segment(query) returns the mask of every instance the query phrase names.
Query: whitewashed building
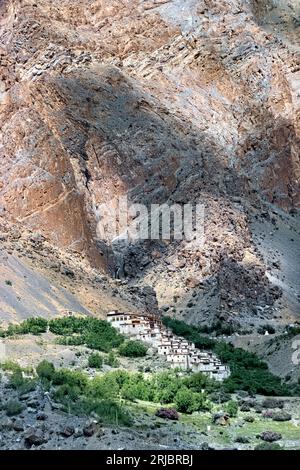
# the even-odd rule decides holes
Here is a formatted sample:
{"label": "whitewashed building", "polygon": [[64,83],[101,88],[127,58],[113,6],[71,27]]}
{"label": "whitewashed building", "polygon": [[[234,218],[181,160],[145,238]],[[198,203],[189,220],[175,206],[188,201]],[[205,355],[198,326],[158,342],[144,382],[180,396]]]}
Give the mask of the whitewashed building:
{"label": "whitewashed building", "polygon": [[175,336],[170,329],[166,328],[158,317],[147,315],[131,315],[115,311],[107,313],[107,321],[119,331],[125,335],[132,337],[136,340],[142,341],[150,345],[155,348],[160,356],[164,356],[171,368],[179,368],[185,370],[190,370],[203,373],[211,378],[218,380],[223,380],[229,376],[230,372],[229,368],[225,365],[211,352],[204,352],[197,349],[194,344],[181,337]]}

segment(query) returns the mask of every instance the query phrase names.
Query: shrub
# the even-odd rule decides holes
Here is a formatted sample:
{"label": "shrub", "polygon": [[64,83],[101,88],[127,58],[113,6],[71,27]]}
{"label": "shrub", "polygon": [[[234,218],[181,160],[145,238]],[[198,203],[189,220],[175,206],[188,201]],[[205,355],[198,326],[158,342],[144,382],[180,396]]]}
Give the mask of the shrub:
{"label": "shrub", "polygon": [[58,401],[64,404],[68,404],[71,402],[75,402],[79,397],[81,392],[79,387],[66,383],[61,385],[57,388],[53,394],[53,398],[57,401]]}
{"label": "shrub", "polygon": [[166,419],[174,420],[178,420],[179,418],[179,416],[177,410],[173,408],[161,408],[154,414],[158,417]]}
{"label": "shrub", "polygon": [[129,426],[133,423],[132,419],[126,409],[120,404],[110,399],[102,400],[84,397],[77,402],[71,405],[71,410],[74,414],[83,415],[89,415],[92,413],[96,414],[100,418],[103,423],[107,423],[111,424]]}
{"label": "shrub", "polygon": [[243,444],[246,444],[250,442],[250,439],[248,437],[244,436],[238,436],[235,440],[235,442]]}
{"label": "shrub", "polygon": [[55,373],[55,368],[53,364],[45,360],[41,361],[36,368],[36,372],[39,377],[39,378],[44,379],[48,379],[46,380],[52,381],[53,378]]}
{"label": "shrub", "polygon": [[107,356],[104,360],[105,364],[109,365],[111,367],[116,367],[120,364],[119,363],[117,359],[115,354],[111,351]]}
{"label": "shrub", "polygon": [[121,356],[132,357],[142,357],[146,355],[147,351],[148,348],[142,343],[138,341],[126,341],[126,342],[122,344],[119,348],[119,353]]}
{"label": "shrub", "polygon": [[5,409],[7,416],[14,416],[19,414],[24,410],[24,406],[18,401],[14,400],[9,400],[5,405]]}
{"label": "shrub", "polygon": [[238,403],[236,401],[232,400],[231,400],[227,403],[226,410],[230,417],[236,417],[238,413]]}
{"label": "shrub", "polygon": [[13,361],[6,361],[0,365],[1,369],[5,371],[11,371],[13,372],[21,370],[21,368],[18,363],[17,363]]}
{"label": "shrub", "polygon": [[13,372],[9,380],[9,386],[14,389],[18,389],[23,383],[24,382],[22,370],[20,369],[18,369]]}
{"label": "shrub", "polygon": [[260,437],[261,439],[267,442],[273,442],[282,439],[282,435],[280,433],[271,431],[266,431],[262,433],[261,432]]}
{"label": "shrub", "polygon": [[283,411],[273,414],[272,419],[275,421],[282,422],[286,421],[290,421],[292,418],[292,416],[288,413],[284,411]]}
{"label": "shrub", "polygon": [[74,371],[67,369],[61,368],[63,369],[56,370],[53,376],[52,380],[54,385],[68,385],[71,387],[77,387],[80,391],[84,391],[87,385],[88,381],[87,376],[82,372],[78,371]]}
{"label": "shrub", "polygon": [[96,353],[92,353],[94,354],[90,354],[88,358],[88,365],[90,368],[101,369],[103,364],[103,357]]}
{"label": "shrub", "polygon": [[244,402],[240,407],[240,411],[244,412],[248,412],[250,411],[250,407],[249,404]]}
{"label": "shrub", "polygon": [[186,387],[182,387],[177,393],[175,399],[176,408],[181,412],[187,413],[191,413],[195,411],[202,411],[210,409],[210,405],[207,399],[205,394],[196,393]]}
{"label": "shrub", "polygon": [[244,419],[246,422],[253,423],[255,420],[254,416],[250,415],[248,415],[244,417]]}
{"label": "shrub", "polygon": [[36,389],[37,385],[37,381],[36,379],[32,379],[26,378],[23,382],[18,389],[18,391],[19,395],[23,395],[33,391]]}
{"label": "shrub", "polygon": [[210,395],[209,397],[212,402],[219,404],[228,402],[231,398],[231,395],[228,393],[226,393],[222,390],[218,391],[217,391],[211,394]]}
{"label": "shrub", "polygon": [[83,335],[75,335],[71,336],[64,336],[60,337],[56,340],[57,344],[72,346],[79,346],[85,344],[85,339]]}
{"label": "shrub", "polygon": [[282,450],[282,448],[279,444],[275,443],[264,442],[256,446],[254,449],[255,450],[271,451]]}
{"label": "shrub", "polygon": [[31,391],[35,390],[37,383],[35,379],[25,378],[24,378],[21,370],[18,370],[14,371],[10,378],[9,382],[9,386],[14,389],[17,390],[20,395],[31,392]]}
{"label": "shrub", "polygon": [[265,408],[274,409],[274,408],[278,408],[282,409],[284,406],[284,402],[275,398],[267,398],[262,402],[262,406]]}

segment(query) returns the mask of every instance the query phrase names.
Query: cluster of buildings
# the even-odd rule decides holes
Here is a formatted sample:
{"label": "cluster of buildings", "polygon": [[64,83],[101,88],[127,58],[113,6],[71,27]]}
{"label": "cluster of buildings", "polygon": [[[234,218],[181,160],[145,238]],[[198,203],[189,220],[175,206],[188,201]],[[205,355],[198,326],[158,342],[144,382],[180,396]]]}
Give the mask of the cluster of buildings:
{"label": "cluster of buildings", "polygon": [[132,337],[137,340],[147,343],[153,348],[157,350],[158,354],[165,357],[171,368],[177,368],[185,370],[190,370],[194,372],[201,372],[217,380],[223,380],[230,375],[230,370],[211,352],[203,352],[196,348],[194,344],[181,337],[174,335],[172,331],[165,326],[157,316],[151,315],[134,315],[112,311],[107,314],[107,321],[119,331],[123,334]]}

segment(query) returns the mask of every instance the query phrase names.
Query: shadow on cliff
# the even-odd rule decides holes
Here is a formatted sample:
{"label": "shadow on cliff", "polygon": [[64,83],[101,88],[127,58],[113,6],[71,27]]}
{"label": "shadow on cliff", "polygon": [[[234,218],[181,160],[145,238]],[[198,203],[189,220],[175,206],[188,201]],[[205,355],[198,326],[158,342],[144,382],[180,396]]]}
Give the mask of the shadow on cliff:
{"label": "shadow on cliff", "polygon": [[[103,67],[95,71],[83,71],[64,77],[46,78],[36,83],[46,104],[47,93],[55,91],[61,102],[59,112],[56,112],[55,131],[68,154],[77,159],[82,181],[80,189],[84,193],[89,221],[95,235],[96,225],[93,207],[104,201],[108,203],[113,197],[128,193],[130,201],[148,205],[175,202],[180,204],[194,202],[202,192],[217,197],[221,196],[230,198],[247,191],[247,178],[238,176],[235,171],[225,166],[224,150],[206,134],[201,133],[189,123],[174,115],[149,94],[143,93],[136,82],[125,77],[116,67]],[[110,248],[100,244],[102,252]]]}
{"label": "shadow on cliff", "polygon": [[[224,149],[207,134],[203,133],[181,118],[171,113],[154,97],[142,91],[137,82],[124,76],[118,68],[101,66],[96,70],[79,71],[66,77],[51,78],[51,83],[61,100],[62,104],[55,125],[62,144],[69,154],[78,161],[82,180],[80,191],[84,192],[87,218],[92,229],[95,243],[105,258],[107,267],[112,276],[140,279],[146,275],[148,268],[139,271],[139,264],[142,256],[161,246],[159,242],[148,241],[134,248],[130,256],[133,272],[124,271],[124,262],[123,255],[117,256],[113,253],[109,243],[96,239],[96,221],[92,206],[102,202],[102,196],[106,202],[117,196],[128,193],[130,201],[147,204],[177,203],[181,204],[195,202],[204,194],[216,199],[224,198],[230,203],[234,197],[253,197],[251,183],[247,176],[242,176],[228,166]],[[244,296],[249,297],[249,307],[253,306],[258,299],[253,297],[253,289],[246,289],[247,282],[255,278],[255,274],[241,266],[236,270],[229,268],[226,276],[224,272],[224,263],[221,261],[214,276],[219,282],[217,296],[221,291],[232,290],[231,294],[235,296],[238,281],[246,288]],[[44,96],[47,92],[48,79],[36,83],[43,88]],[[165,257],[174,250],[174,245],[163,247]],[[266,289],[267,297],[269,287],[262,282],[261,287]],[[216,315],[218,314],[227,307],[218,307]],[[257,151],[249,140],[250,150]],[[179,303],[183,305],[187,299],[181,298]],[[228,264],[235,261],[228,257]],[[116,183],[110,186],[112,180]],[[237,296],[242,294],[238,291]]]}

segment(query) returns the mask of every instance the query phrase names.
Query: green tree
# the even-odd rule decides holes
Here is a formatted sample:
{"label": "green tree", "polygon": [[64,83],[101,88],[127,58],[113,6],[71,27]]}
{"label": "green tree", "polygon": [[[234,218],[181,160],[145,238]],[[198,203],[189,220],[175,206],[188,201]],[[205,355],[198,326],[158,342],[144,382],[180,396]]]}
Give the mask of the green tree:
{"label": "green tree", "polygon": [[227,403],[226,410],[230,417],[236,417],[238,413],[238,409],[239,409],[237,401],[231,400]]}
{"label": "green tree", "polygon": [[40,362],[36,368],[36,372],[38,376],[42,379],[46,379],[50,381],[53,379],[55,372],[55,368],[53,364],[45,360],[44,360]]}
{"label": "green tree", "polygon": [[177,393],[175,399],[175,404],[178,411],[185,413],[191,413],[196,410],[197,406],[196,405],[196,394],[187,388],[186,387],[182,387]]}
{"label": "green tree", "polygon": [[93,353],[89,355],[88,360],[88,366],[92,368],[99,369],[101,369],[103,364],[103,360],[102,356],[97,353]]}
{"label": "green tree", "polygon": [[121,356],[132,357],[142,357],[146,355],[147,351],[148,348],[142,343],[138,341],[126,341],[126,342],[122,344],[119,348],[119,353]]}

